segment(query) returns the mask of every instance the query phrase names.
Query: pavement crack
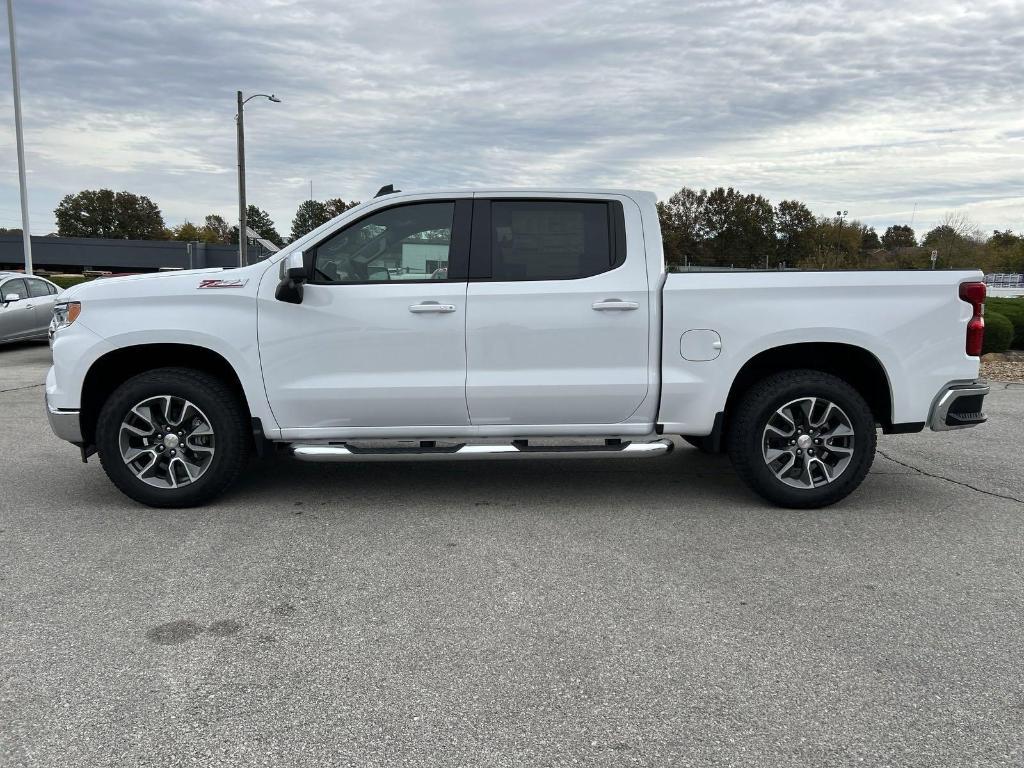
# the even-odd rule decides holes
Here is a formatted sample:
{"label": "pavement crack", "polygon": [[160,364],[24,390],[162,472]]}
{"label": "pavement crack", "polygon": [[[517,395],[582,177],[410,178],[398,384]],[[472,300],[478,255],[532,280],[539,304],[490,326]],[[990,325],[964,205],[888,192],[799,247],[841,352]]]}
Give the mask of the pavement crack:
{"label": "pavement crack", "polygon": [[39,384],[31,385],[0,390],[0,394],[10,392],[26,390],[34,388],[46,386],[44,382]]}
{"label": "pavement crack", "polygon": [[910,464],[893,457],[881,450],[876,448],[877,453],[890,461],[928,477],[945,481],[993,497],[1014,501],[1018,503],[1024,504],[1024,499],[1009,495],[987,490],[959,480],[926,471]]}

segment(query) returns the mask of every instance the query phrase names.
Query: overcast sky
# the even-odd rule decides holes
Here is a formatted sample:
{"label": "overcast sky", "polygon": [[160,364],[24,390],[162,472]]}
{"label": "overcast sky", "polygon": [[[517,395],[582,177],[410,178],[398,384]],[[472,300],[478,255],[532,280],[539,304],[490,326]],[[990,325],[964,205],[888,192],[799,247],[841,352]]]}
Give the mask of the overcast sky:
{"label": "overcast sky", "polygon": [[[385,182],[406,189],[499,185],[614,186],[649,189],[664,198],[680,187],[732,186],[777,200],[797,197],[821,215],[841,209],[878,228],[912,221],[920,234],[947,211],[964,210],[980,227],[1024,230],[1024,0],[1005,2],[873,2],[628,2],[617,0],[482,2],[251,0],[246,2],[129,0],[15,0],[33,233],[54,231],[53,209],[62,195],[87,188],[125,189],[152,197],[170,225],[216,212],[233,222],[237,215],[234,112],[236,91],[277,93],[283,104],[254,100],[245,108],[249,201],[268,209],[283,235],[312,180],[315,198],[365,199]],[[5,33],[0,126],[0,226],[20,226],[13,114]]]}

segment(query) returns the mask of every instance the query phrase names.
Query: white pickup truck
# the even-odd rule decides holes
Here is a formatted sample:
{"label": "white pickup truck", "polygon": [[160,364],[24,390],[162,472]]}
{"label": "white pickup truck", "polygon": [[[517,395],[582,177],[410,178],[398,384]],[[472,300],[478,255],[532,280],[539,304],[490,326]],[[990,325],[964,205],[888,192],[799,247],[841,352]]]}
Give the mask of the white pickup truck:
{"label": "white pickup truck", "polygon": [[293,243],[266,261],[240,268],[129,276],[79,285],[62,294],[51,327],[53,361],[46,383],[46,406],[53,431],[89,456],[96,451],[110,479],[131,498],[159,508],[201,504],[227,489],[253,453],[275,444],[305,462],[649,457],[667,453],[678,435],[704,451],[726,451],[744,481],[774,504],[814,508],[842,500],[862,482],[874,458],[877,429],[887,433],[954,429],[980,424],[987,387],[978,381],[985,286],[977,272],[666,272],[655,195],[639,191],[532,191],[381,193]]}

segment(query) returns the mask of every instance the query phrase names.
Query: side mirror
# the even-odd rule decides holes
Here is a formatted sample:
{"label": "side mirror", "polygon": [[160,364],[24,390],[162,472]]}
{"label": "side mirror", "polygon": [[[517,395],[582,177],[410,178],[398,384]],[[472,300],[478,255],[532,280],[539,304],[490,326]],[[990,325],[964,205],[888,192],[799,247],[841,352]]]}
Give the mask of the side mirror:
{"label": "side mirror", "polygon": [[[288,265],[283,278],[278,285],[275,294],[276,299],[287,303],[302,304],[304,291],[304,285],[308,279],[307,272],[303,266],[292,266],[295,262],[295,253],[287,261]],[[297,262],[301,265],[301,254],[298,254]]]}
{"label": "side mirror", "polygon": [[21,300],[21,296],[16,293],[9,293],[4,296],[3,301],[5,304]]}

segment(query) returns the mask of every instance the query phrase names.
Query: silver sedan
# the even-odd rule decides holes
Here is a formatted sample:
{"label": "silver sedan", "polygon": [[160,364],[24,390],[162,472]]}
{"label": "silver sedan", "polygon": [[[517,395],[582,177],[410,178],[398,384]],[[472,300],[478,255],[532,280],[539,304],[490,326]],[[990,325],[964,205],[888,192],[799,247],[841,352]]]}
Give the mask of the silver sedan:
{"label": "silver sedan", "polygon": [[47,280],[34,276],[27,276],[13,272],[0,272],[0,343],[37,339],[42,340],[46,339],[54,305],[61,288]]}

